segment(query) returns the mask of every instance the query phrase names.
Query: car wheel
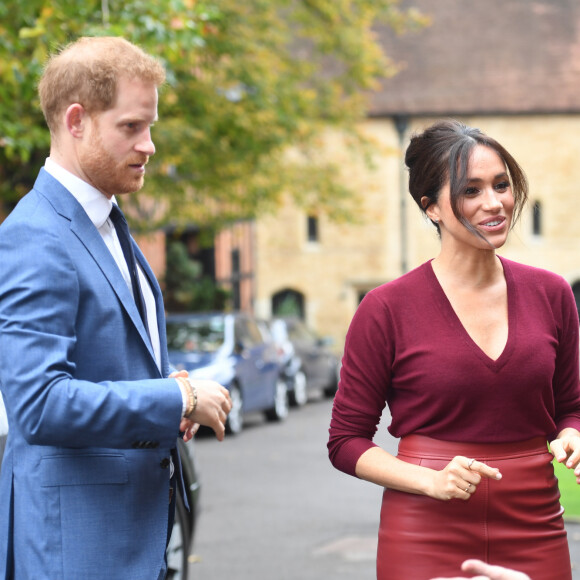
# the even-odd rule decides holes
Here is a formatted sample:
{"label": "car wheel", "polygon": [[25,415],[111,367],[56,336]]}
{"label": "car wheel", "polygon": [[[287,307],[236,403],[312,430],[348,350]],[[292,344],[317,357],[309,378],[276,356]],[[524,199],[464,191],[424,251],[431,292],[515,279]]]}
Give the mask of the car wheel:
{"label": "car wheel", "polygon": [[302,406],[306,404],[308,400],[308,396],[307,381],[305,374],[301,369],[294,375],[293,388],[289,394],[290,404],[294,407],[298,407]]}
{"label": "car wheel", "polygon": [[188,574],[189,540],[187,511],[180,495],[178,493],[176,504],[175,519],[169,543],[166,552],[168,569],[166,579],[169,580],[187,580]]}
{"label": "car wheel", "polygon": [[286,382],[279,377],[276,382],[274,406],[265,412],[266,418],[270,421],[283,421],[288,415],[289,410],[288,391]]}
{"label": "car wheel", "polygon": [[339,373],[338,368],[333,373],[330,381],[328,385],[323,392],[325,397],[329,398],[333,398],[338,390]]}
{"label": "car wheel", "polygon": [[228,434],[235,435],[239,434],[242,430],[243,426],[243,401],[240,388],[236,385],[232,385],[229,390],[232,404],[232,407],[228,415],[226,423],[226,430]]}

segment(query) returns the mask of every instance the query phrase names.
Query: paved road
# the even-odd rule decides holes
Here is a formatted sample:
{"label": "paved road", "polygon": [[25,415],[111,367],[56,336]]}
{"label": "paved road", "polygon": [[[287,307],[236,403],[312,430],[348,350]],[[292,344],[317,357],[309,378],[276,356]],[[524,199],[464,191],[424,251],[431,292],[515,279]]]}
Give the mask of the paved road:
{"label": "paved road", "polygon": [[[331,401],[321,399],[310,402],[305,408],[293,411],[283,424],[270,424],[257,417],[239,437],[231,437],[220,443],[208,436],[202,436],[195,444],[202,477],[202,508],[190,569],[194,580],[375,580],[374,562],[381,490],[374,485],[351,478],[334,470],[327,459],[326,443]],[[568,528],[575,571],[574,580],[580,580],[580,526],[569,524]],[[396,442],[382,429],[378,442],[393,452]]]}

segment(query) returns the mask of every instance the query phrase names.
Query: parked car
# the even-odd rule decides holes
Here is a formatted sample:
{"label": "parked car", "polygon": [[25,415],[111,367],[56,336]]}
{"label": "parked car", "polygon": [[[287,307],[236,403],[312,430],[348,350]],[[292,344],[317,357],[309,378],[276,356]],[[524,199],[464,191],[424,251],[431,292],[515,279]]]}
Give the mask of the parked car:
{"label": "parked car", "polygon": [[297,355],[295,347],[285,334],[277,333],[277,338],[274,337],[271,327],[272,321],[259,319],[258,325],[265,341],[271,343],[275,348],[279,363],[280,369],[280,376],[287,386],[290,406],[295,407],[300,407],[306,404],[308,400],[307,383],[301,359]]}
{"label": "parked car", "polygon": [[[186,443],[178,438],[178,447],[179,447],[186,490],[188,494],[189,512],[186,508],[179,493],[177,497],[175,520],[167,552],[168,571],[167,580],[188,580],[188,560],[192,549],[195,529],[198,515],[200,487],[195,457],[193,440]],[[8,422],[2,397],[0,394],[0,472],[8,434]]]}
{"label": "parked car", "polygon": [[232,407],[225,426],[230,434],[237,434],[242,431],[245,415],[252,412],[262,412],[269,421],[282,421],[287,417],[289,408],[287,385],[279,376],[279,363],[273,345],[265,341],[254,318],[243,313],[206,313],[202,314],[177,314],[167,316],[167,334],[170,363],[178,370],[187,370],[192,378],[209,379],[217,381],[229,390],[232,401]]}
{"label": "parked car", "polygon": [[330,339],[319,337],[298,318],[288,317],[276,317],[270,321],[270,331],[278,348],[286,353],[295,382],[294,386],[290,387],[291,399],[296,405],[304,404],[312,391],[321,391],[326,397],[333,397],[337,390],[339,373],[340,358],[330,350]]}

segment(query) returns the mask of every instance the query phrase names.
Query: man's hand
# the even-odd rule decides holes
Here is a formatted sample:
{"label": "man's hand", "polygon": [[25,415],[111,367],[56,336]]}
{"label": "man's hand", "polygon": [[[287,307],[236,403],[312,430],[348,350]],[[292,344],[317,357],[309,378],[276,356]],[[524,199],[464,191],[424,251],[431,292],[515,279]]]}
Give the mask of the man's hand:
{"label": "man's hand", "polygon": [[[223,441],[225,434],[225,422],[232,405],[229,391],[224,387],[214,381],[204,380],[192,380],[197,392],[197,407],[190,417],[183,417],[180,424],[180,430],[183,434],[183,440],[186,442],[191,440],[202,424],[213,429],[219,441]],[[188,378],[188,372],[183,370],[170,373],[169,378]]]}
{"label": "man's hand", "polygon": [[[530,577],[523,573],[519,572],[499,566],[494,566],[478,560],[466,560],[462,565],[462,571],[471,574],[477,574],[479,575],[468,577],[472,580],[530,580]],[[453,578],[434,578],[431,580],[470,580],[466,577],[455,577]]]}
{"label": "man's hand", "polygon": [[218,440],[223,441],[225,434],[225,424],[228,414],[231,409],[232,405],[229,393],[227,389],[214,381],[206,380],[191,380],[197,391],[197,405],[195,411],[188,417],[183,418],[180,425],[180,429],[184,434],[184,441],[190,440],[197,431],[200,425],[204,425],[213,429]]}

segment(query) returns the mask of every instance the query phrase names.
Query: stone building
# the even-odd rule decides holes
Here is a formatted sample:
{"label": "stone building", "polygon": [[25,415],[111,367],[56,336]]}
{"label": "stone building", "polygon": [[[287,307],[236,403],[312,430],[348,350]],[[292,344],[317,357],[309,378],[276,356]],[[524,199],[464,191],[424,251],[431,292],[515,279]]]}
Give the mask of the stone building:
{"label": "stone building", "polygon": [[432,225],[424,220],[407,191],[406,175],[402,168],[402,155],[411,134],[440,118],[453,117],[484,130],[504,145],[524,168],[530,183],[530,202],[500,255],[559,273],[571,284],[580,304],[580,227],[575,204],[580,195],[580,4],[563,0],[537,1],[523,0],[437,0],[403,0],[402,7],[414,5],[432,17],[431,25],[420,32],[399,36],[379,26],[378,33],[388,55],[402,67],[398,75],[384,82],[381,90],[371,96],[371,109],[363,128],[381,144],[375,170],[352,162],[336,134],[328,139],[329,153],[341,160],[345,178],[363,195],[359,211],[360,224],[331,224],[322,216],[309,216],[289,204],[276,215],[259,220],[253,230],[254,273],[252,294],[254,311],[262,317],[270,316],[283,298],[294,300],[309,325],[320,334],[333,336],[338,351],[342,346],[347,327],[362,296],[370,289],[396,277],[437,255],[439,243]]}

